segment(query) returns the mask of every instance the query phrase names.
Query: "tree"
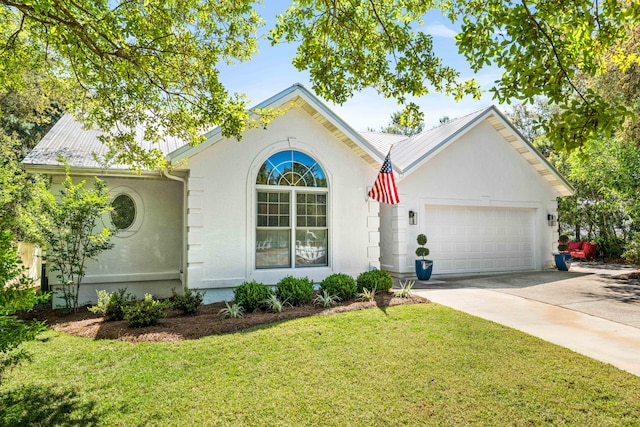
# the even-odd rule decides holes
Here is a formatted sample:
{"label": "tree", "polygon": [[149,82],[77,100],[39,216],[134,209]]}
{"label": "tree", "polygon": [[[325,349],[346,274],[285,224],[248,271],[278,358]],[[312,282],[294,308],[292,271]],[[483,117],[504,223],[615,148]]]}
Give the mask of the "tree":
{"label": "tree", "polygon": [[[625,239],[631,234],[640,230],[640,206],[637,196],[640,186],[640,154],[635,147],[614,138],[589,140],[581,151],[572,152],[567,158],[566,162],[569,169],[567,176],[576,187],[575,201],[566,201],[573,204],[578,214],[576,220],[572,221],[576,229],[583,229],[588,238]],[[577,222],[581,218],[581,223]]]}
{"label": "tree", "polygon": [[[508,2],[503,0],[448,0],[443,2],[406,0],[335,1],[293,0],[292,6],[283,13],[269,36],[272,43],[299,42],[294,64],[298,69],[309,71],[314,91],[326,99],[342,104],[357,91],[370,87],[405,106],[405,119],[421,113],[411,98],[438,91],[459,99],[465,96],[480,97],[480,85],[473,79],[464,80],[434,52],[433,37],[421,28],[426,13],[437,8],[452,22],[461,22],[461,30],[456,39],[459,50],[475,72],[490,64],[500,67],[504,72],[491,90],[498,101],[531,100],[540,94],[559,107],[559,113],[545,123],[546,134],[558,147],[573,148],[602,133],[610,133],[634,112],[628,106],[580,84],[580,75],[595,76],[608,71],[604,58],[629,39],[628,32],[640,19],[640,3],[631,1],[604,1],[577,0],[560,4],[554,0]],[[10,83],[19,88],[28,70],[67,82],[74,101],[69,108],[89,124],[112,133],[107,140],[113,160],[151,168],[166,167],[159,150],[143,151],[134,139],[135,128],[142,126],[146,140],[158,141],[169,134],[195,144],[202,141],[203,130],[221,124],[224,136],[240,136],[247,126],[265,124],[275,112],[259,111],[257,124],[249,120],[243,95],[230,95],[218,78],[218,64],[247,61],[256,51],[257,29],[263,24],[250,0],[203,0],[124,2],[84,0],[56,0],[52,1],[2,0],[0,27],[0,91]],[[625,67],[639,60],[620,49],[611,58],[614,63]]]}
{"label": "tree", "polygon": [[144,152],[134,140],[136,127],[143,126],[145,139],[156,142],[167,136],[179,137],[194,144],[203,140],[203,132],[214,124],[222,125],[224,135],[240,135],[247,125],[248,118],[243,95],[229,95],[218,78],[218,64],[242,62],[256,52],[256,32],[262,21],[251,5],[251,1],[215,1],[187,0],[178,2],[157,0],[141,2],[112,2],[104,0],[57,0],[53,1],[1,0],[0,25],[0,93],[7,86],[23,86],[28,71],[47,73],[68,83],[74,99],[69,108],[90,126],[94,125],[112,134],[104,140],[112,150],[112,160],[159,169],[165,165],[159,150]]}
{"label": "tree", "polygon": [[[541,124],[549,120],[557,113],[557,109],[552,105],[544,97],[535,97],[531,103],[514,103],[509,110],[504,112],[507,117],[527,140],[535,144],[537,139],[547,136]],[[545,156],[548,156],[553,147],[546,138],[546,140],[549,145],[544,147],[542,151]]]}
{"label": "tree", "polygon": [[9,232],[4,231],[0,233],[0,383],[3,373],[9,368],[27,357],[27,353],[19,349],[20,344],[26,341],[33,340],[39,332],[44,331],[44,325],[38,321],[26,322],[19,320],[14,314],[18,311],[30,311],[42,298],[37,295],[36,290],[33,286],[33,282],[25,273],[25,269],[21,264],[13,244],[13,238]]}
{"label": "tree", "polygon": [[86,273],[86,264],[88,260],[96,260],[99,254],[113,247],[109,241],[111,234],[110,229],[98,227],[98,221],[102,215],[110,210],[109,201],[110,197],[106,190],[106,185],[102,180],[95,178],[92,189],[85,189],[86,180],[74,185],[69,174],[68,165],[59,200],[46,206],[46,212],[50,222],[46,224],[43,232],[49,246],[48,261],[52,271],[57,271],[63,295],[67,309],[77,311],[80,286],[83,278]]}
{"label": "tree", "polygon": [[[421,96],[435,90],[458,98],[469,95],[479,96],[479,86],[474,80],[459,82],[459,72],[443,64],[433,51],[433,37],[420,28],[428,11],[438,8],[453,22],[462,21],[461,30],[456,39],[459,50],[475,72],[490,64],[500,67],[504,72],[491,90],[499,102],[509,102],[513,99],[532,101],[535,96],[542,96],[559,107],[558,113],[544,123],[546,134],[558,147],[571,148],[579,147],[587,140],[604,132],[609,134],[632,112],[624,103],[604,98],[601,94],[580,85],[579,78],[584,75],[594,76],[607,71],[602,59],[628,37],[627,30],[640,20],[640,3],[627,1],[594,2],[587,0],[559,3],[551,0],[508,2],[501,0],[450,0],[445,2],[401,0],[373,0],[366,2],[322,2],[310,0],[294,0],[293,5],[280,16],[276,28],[271,33],[272,42],[300,42],[294,64],[298,69],[310,71],[314,90],[326,99],[342,103],[355,92],[365,87],[373,87],[383,96],[405,102],[409,96]],[[620,52],[616,59],[618,63],[638,62],[636,56]]]}
{"label": "tree", "polygon": [[398,134],[400,135],[411,136],[422,132],[424,128],[424,121],[420,118],[416,118],[415,121],[408,121],[403,115],[401,111],[399,111],[392,113],[391,120],[387,126],[381,128],[381,132],[386,133]]}
{"label": "tree", "polygon": [[40,242],[41,238],[37,225],[41,221],[42,203],[47,197],[48,178],[41,175],[28,175],[19,164],[26,155],[49,129],[61,113],[61,108],[65,104],[64,91],[52,92],[46,89],[48,76],[29,75],[25,77],[24,85],[20,88],[12,87],[4,87],[5,92],[0,92],[0,230],[9,230],[16,239],[23,241]]}
{"label": "tree", "polygon": [[640,57],[640,25],[635,25],[629,32],[627,39],[622,41],[619,45],[605,56],[604,61],[606,65],[606,73],[599,74],[593,77],[585,77],[586,85],[601,94],[607,101],[622,103],[634,111],[634,115],[625,118],[624,122],[617,132],[616,137],[623,141],[636,145],[640,145],[640,97],[640,62],[636,61],[621,61],[619,57],[627,57],[636,58]]}

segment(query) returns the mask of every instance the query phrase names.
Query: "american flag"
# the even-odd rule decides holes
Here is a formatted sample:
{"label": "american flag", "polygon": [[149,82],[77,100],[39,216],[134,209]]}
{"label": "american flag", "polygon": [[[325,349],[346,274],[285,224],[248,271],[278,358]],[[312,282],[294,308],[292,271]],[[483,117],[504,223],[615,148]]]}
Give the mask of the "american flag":
{"label": "american flag", "polygon": [[372,189],[368,192],[368,196],[375,200],[382,203],[393,204],[399,203],[399,198],[391,165],[390,157],[391,149],[385,158],[380,171],[374,184]]}

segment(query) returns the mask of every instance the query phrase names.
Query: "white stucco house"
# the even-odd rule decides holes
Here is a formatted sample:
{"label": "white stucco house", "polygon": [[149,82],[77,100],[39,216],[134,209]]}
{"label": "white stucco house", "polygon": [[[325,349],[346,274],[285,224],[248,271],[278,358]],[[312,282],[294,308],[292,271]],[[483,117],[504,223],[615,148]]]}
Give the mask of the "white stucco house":
{"label": "white stucco house", "polygon": [[[489,107],[412,137],[355,131],[305,88],[296,84],[260,104],[257,108],[287,108],[265,129],[246,130],[241,141],[223,137],[219,128],[207,133],[205,142],[195,147],[170,139],[160,148],[175,168],[165,172],[147,171],[137,175],[120,166],[103,167],[94,157],[105,152],[96,131],[84,130],[71,116],[63,116],[24,161],[29,172],[53,174],[55,187],[60,185],[65,170],[57,160],[59,153],[68,159],[74,179],[90,179],[95,175],[108,182],[115,212],[104,219],[106,226],[120,230],[111,241],[116,245],[89,266],[79,301],[95,301],[95,290],[125,288],[139,295],[149,292],[162,297],[185,287],[206,291],[206,302],[233,299],[233,287],[251,280],[273,285],[287,275],[310,278],[318,282],[334,272],[354,275],[377,267],[406,278],[413,275],[417,233],[427,233],[435,275],[463,274],[544,269],[551,264],[557,232],[549,219],[557,216],[556,198],[573,193],[567,181],[532,147],[495,107]],[[381,205],[366,196],[391,145],[392,159],[400,200],[398,205]],[[49,274],[50,283],[55,284],[55,274]]]}

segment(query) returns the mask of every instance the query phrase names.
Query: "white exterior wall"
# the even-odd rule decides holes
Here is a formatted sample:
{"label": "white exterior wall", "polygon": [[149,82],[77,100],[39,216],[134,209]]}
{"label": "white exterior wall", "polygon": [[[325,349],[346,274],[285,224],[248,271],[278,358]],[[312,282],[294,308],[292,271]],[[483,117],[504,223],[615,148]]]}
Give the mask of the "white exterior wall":
{"label": "white exterior wall", "polygon": [[[544,269],[553,263],[552,253],[557,239],[557,229],[547,224],[547,214],[557,215],[556,191],[488,122],[483,121],[420,167],[397,182],[401,203],[393,207],[386,207],[381,210],[382,222],[385,227],[391,227],[391,232],[385,230],[382,235],[381,267],[386,270],[402,274],[413,274],[417,234],[425,233],[425,206],[434,205],[465,206],[483,206],[534,209],[535,269]],[[408,213],[411,209],[418,213],[418,225],[408,225]]]}
{"label": "white exterior wall", "polygon": [[[245,132],[240,142],[234,139],[221,140],[192,157],[186,166],[190,171],[188,190],[189,209],[188,216],[188,288],[207,289],[206,301],[232,300],[232,288],[246,281],[254,280],[267,284],[275,284],[284,276],[308,277],[318,282],[332,273],[345,273],[353,276],[379,266],[379,230],[378,203],[366,200],[367,185],[374,183],[377,171],[301,109],[294,108],[272,122],[267,129],[255,129]],[[329,266],[325,267],[255,269],[256,192],[255,182],[258,171],[266,159],[276,152],[289,149],[301,151],[313,157],[324,170],[328,183]]]}
{"label": "white exterior wall", "polygon": [[[182,288],[183,184],[169,179],[154,179],[137,177],[129,178],[104,177],[112,199],[122,192],[131,195],[136,204],[136,220],[130,230],[112,235],[113,248],[100,254],[97,261],[88,260],[85,276],[80,287],[79,306],[97,302],[96,291],[101,290],[113,292],[120,288],[127,288],[127,291],[141,298],[146,292],[158,297],[171,297],[171,289],[175,288],[178,293]],[[57,196],[61,187],[62,177],[56,176],[51,191]],[[87,180],[86,189],[92,188],[93,177],[72,177],[75,185],[82,179]],[[48,272],[49,284],[54,287],[59,282],[49,266]],[[112,227],[108,213],[99,226]],[[54,297],[54,305],[64,305],[63,299],[56,293]]]}

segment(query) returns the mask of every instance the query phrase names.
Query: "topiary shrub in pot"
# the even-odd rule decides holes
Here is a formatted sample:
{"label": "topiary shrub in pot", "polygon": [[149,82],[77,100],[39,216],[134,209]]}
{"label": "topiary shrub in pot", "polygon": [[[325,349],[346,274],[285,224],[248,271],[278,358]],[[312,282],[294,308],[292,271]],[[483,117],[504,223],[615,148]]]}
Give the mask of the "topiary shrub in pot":
{"label": "topiary shrub in pot", "polygon": [[558,254],[554,254],[554,258],[556,266],[559,271],[568,271],[571,265],[572,260],[571,256],[568,252],[569,247],[568,245],[569,237],[563,234],[559,238],[558,250],[559,252]]}
{"label": "topiary shrub in pot", "polygon": [[424,234],[419,234],[417,237],[417,242],[419,246],[415,252],[417,256],[421,257],[421,259],[415,261],[415,269],[418,280],[429,280],[431,276],[433,267],[433,261],[426,259],[430,252],[428,248],[425,246],[427,242],[427,236]]}

